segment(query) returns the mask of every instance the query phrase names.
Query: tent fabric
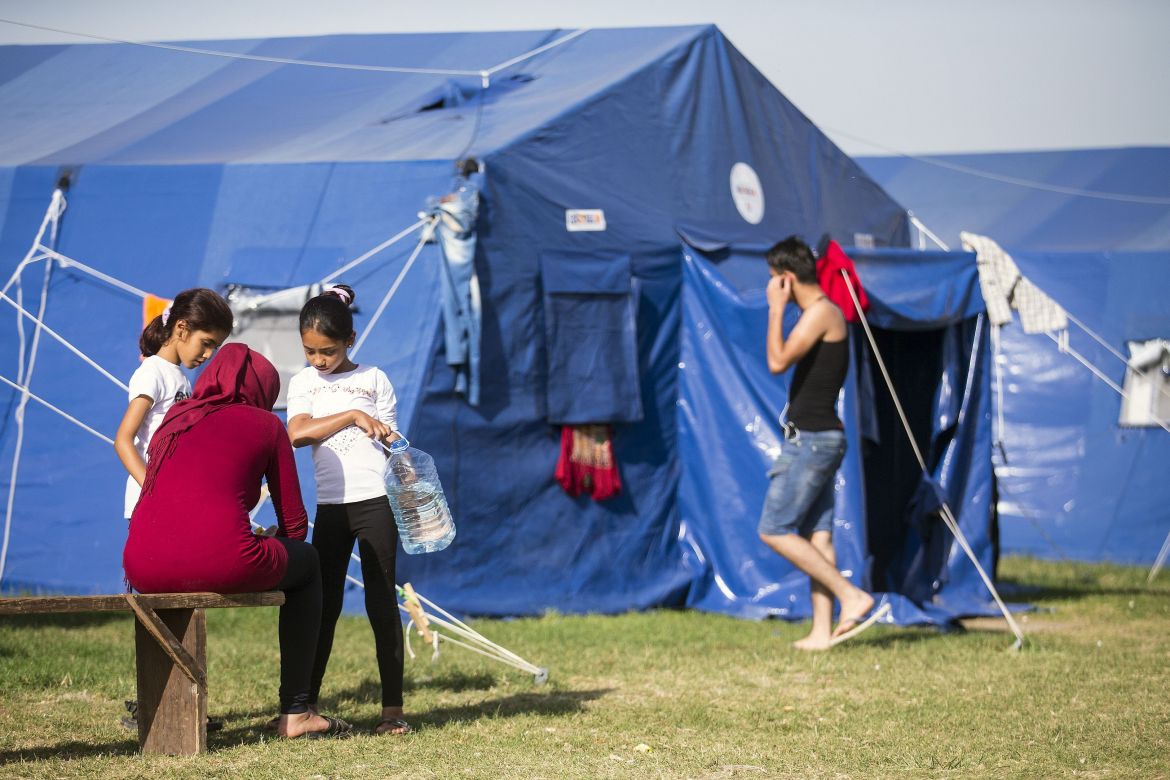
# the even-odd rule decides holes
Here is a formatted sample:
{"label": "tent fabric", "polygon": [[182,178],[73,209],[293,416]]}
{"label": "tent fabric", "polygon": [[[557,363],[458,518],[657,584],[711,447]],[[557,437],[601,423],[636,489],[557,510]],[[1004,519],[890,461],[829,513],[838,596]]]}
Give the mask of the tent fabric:
{"label": "tent fabric", "polygon": [[[1158,427],[1134,427],[1119,425],[1121,396],[1044,335],[1027,335],[1017,322],[1006,325],[1000,335],[1003,368],[1002,441],[996,450],[1003,550],[1051,558],[1150,564],[1170,529],[1170,485],[1165,478],[1165,463],[1170,462],[1170,434]],[[1170,254],[1165,252],[1053,253],[1008,249],[1022,272],[1117,353],[1128,357],[1127,343],[1170,335],[1170,313],[1163,296],[1170,287]],[[1074,323],[1068,330],[1069,346],[1120,386],[1125,376],[1125,363]]]}
{"label": "tent fabric", "polygon": [[858,157],[858,163],[871,177],[908,208],[952,249],[960,248],[959,232],[968,231],[991,237],[1007,248],[1047,251],[1156,251],[1170,248],[1170,147],[1136,147],[1128,148],[962,154],[925,157]]}
{"label": "tent fabric", "polygon": [[[276,289],[314,284],[412,223],[429,198],[448,192],[454,160],[473,155],[484,165],[474,262],[482,299],[480,405],[469,406],[445,357],[438,247],[408,238],[336,279],[359,291],[354,327],[364,332],[414,250],[418,258],[364,343],[359,360],[384,368],[396,387],[402,431],[436,461],[459,532],[458,541],[440,553],[400,558],[398,577],[457,613],[495,615],[596,612],[688,605],[746,617],[798,612],[795,578],[749,538],[762,492],[763,444],[771,440],[785,379],[768,376],[759,349],[765,273],[750,249],[786,235],[868,236],[879,248],[854,256],[877,318],[900,339],[969,325],[978,295],[972,259],[893,252],[910,241],[905,212],[787,101],[713,26],[591,31],[495,75],[487,90],[475,78],[315,69],[110,45],[0,48],[0,204],[0,269],[6,278],[24,254],[59,176],[71,181],[58,249],[163,298],[193,285]],[[30,407],[3,590],[102,592],[121,588],[120,467],[108,447],[41,409]],[[626,300],[620,333],[633,343],[629,388],[642,414],[614,425],[612,445],[623,492],[603,502],[567,495],[554,479],[562,431],[550,421],[550,362],[545,297],[583,295]],[[365,64],[477,69],[507,60],[562,36],[561,31],[435,35],[344,36],[203,43],[203,48]],[[141,302],[71,268],[52,268],[45,321],[119,376],[133,372]],[[968,496],[981,496],[980,439],[963,426],[980,415],[982,373],[963,369],[964,351],[937,348],[932,373],[955,387],[933,474],[985,556],[986,508]],[[121,393],[56,343],[41,344],[31,389],[104,430],[112,430],[125,405]],[[946,585],[921,602],[891,594],[901,622],[944,622],[987,606],[954,554],[923,557],[920,569]],[[838,519],[840,553],[855,578],[869,577],[864,442],[854,424]],[[723,239],[723,248],[703,258],[678,242],[682,224]],[[17,429],[10,411],[0,419],[0,458],[11,463]],[[843,403],[860,408],[866,371],[854,371]],[[39,290],[40,265],[19,276],[28,302]],[[0,339],[0,364],[17,365],[17,339]],[[568,212],[595,214],[587,230],[576,230]],[[307,505],[316,500],[312,481],[301,479]],[[608,259],[601,274],[577,264]],[[0,405],[12,410],[17,394],[4,390]],[[900,511],[888,522],[902,535]],[[313,472],[301,450],[302,477]],[[361,609],[356,590],[346,605]]]}

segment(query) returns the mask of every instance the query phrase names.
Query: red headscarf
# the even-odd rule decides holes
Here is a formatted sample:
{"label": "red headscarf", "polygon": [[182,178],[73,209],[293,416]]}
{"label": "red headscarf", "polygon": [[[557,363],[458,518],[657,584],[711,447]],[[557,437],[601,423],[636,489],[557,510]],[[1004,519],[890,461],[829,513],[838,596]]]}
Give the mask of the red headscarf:
{"label": "red headscarf", "polygon": [[278,372],[268,360],[242,343],[230,343],[222,347],[197,380],[192,397],[177,403],[169,410],[151,440],[148,449],[147,469],[143,485],[143,492],[149,494],[162,463],[170,457],[180,436],[210,414],[236,404],[245,404],[270,411],[279,395],[280,381]]}

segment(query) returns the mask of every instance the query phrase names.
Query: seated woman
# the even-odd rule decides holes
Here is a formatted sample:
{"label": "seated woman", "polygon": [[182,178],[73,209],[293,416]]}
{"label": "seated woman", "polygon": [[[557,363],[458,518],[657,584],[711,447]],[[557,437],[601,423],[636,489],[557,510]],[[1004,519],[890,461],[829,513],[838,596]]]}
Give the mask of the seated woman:
{"label": "seated woman", "polygon": [[[279,614],[280,676],[278,733],[286,737],[343,736],[352,730],[346,722],[318,715],[309,708],[310,680],[321,615],[321,580],[317,553],[306,541],[307,517],[302,501],[292,449],[281,421],[270,412],[279,392],[279,375],[270,362],[241,343],[224,345],[198,378],[192,398],[173,405],[150,443],[142,495],[132,514],[123,562],[128,582],[141,593],[192,592],[242,593],[279,589],[287,595]],[[248,512],[257,502],[266,476],[280,525],[276,537],[257,536],[252,532]]]}

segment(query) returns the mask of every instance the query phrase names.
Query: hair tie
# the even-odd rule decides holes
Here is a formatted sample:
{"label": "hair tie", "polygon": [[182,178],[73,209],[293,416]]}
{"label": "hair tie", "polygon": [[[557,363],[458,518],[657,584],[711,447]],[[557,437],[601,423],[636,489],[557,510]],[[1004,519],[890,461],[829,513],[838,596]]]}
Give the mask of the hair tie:
{"label": "hair tie", "polygon": [[328,293],[333,293],[342,300],[342,302],[348,306],[352,300],[352,296],[346,289],[336,286],[330,286],[323,289],[323,294]]}
{"label": "hair tie", "polygon": [[162,325],[166,328],[171,312],[171,307],[169,304],[163,311],[160,316]]}

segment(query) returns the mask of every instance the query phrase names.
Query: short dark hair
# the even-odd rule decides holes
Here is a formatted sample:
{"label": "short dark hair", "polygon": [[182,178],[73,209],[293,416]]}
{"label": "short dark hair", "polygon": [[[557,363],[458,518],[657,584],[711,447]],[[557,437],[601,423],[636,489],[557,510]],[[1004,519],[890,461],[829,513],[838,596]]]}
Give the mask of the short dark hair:
{"label": "short dark hair", "polygon": [[356,300],[356,293],[347,285],[337,284],[325,289],[322,293],[308,300],[302,308],[299,317],[299,329],[302,334],[314,330],[333,340],[342,341],[349,338],[354,333],[352,312],[350,308]]}
{"label": "short dark hair", "polygon": [[799,282],[807,284],[817,284],[816,263],[814,255],[810,247],[798,236],[792,235],[778,242],[767,251],[766,258],[770,267],[778,272],[791,271]]}
{"label": "short dark hair", "polygon": [[139,345],[141,354],[145,357],[155,355],[172,336],[175,325],[181,320],[186,322],[189,329],[210,332],[223,332],[230,335],[234,324],[234,316],[227,302],[215,291],[205,288],[191,288],[178,293],[168,308],[169,313],[164,324],[162,313],[155,317],[146,325],[140,337]]}

